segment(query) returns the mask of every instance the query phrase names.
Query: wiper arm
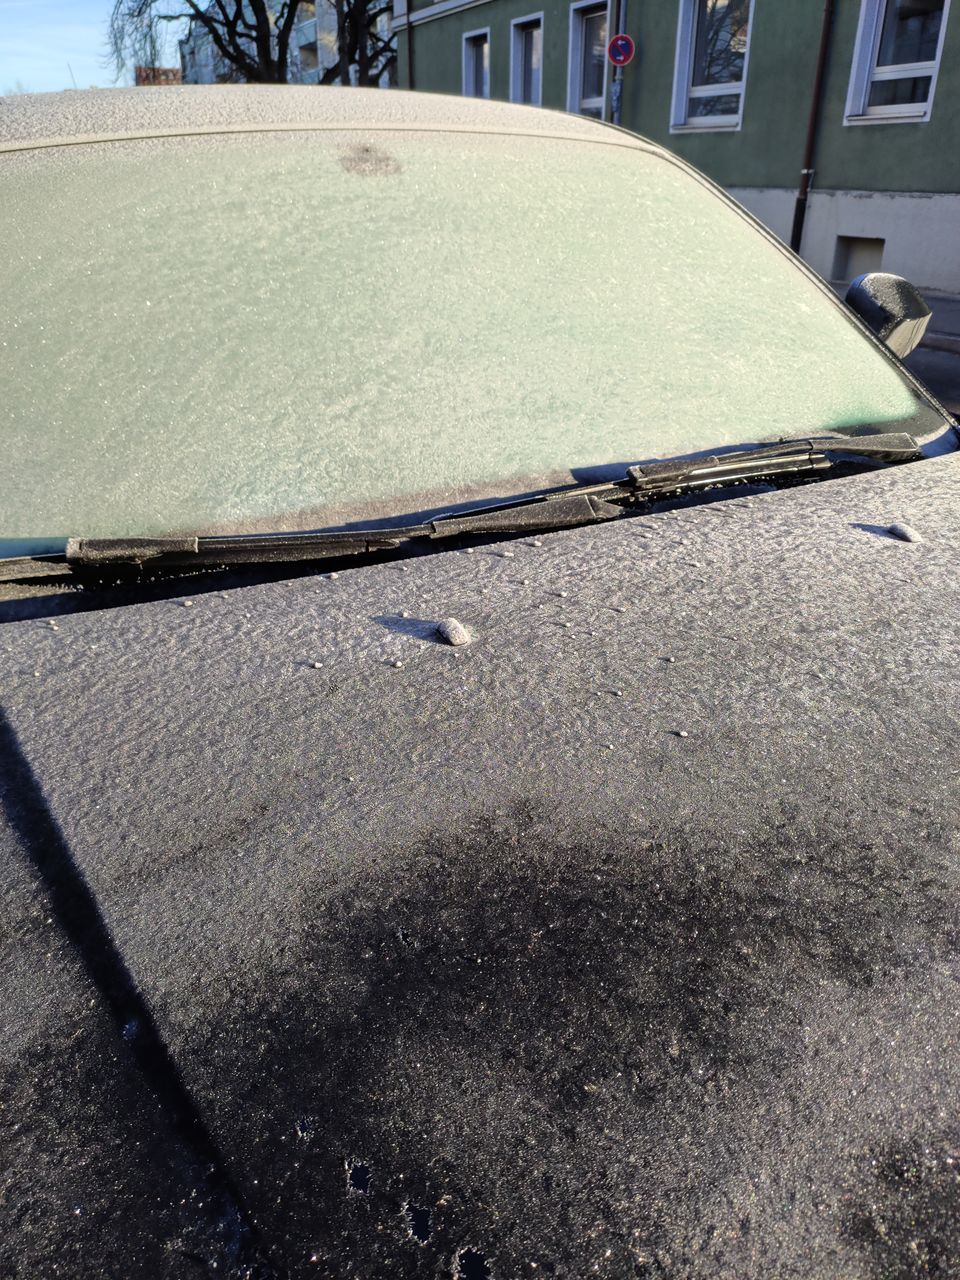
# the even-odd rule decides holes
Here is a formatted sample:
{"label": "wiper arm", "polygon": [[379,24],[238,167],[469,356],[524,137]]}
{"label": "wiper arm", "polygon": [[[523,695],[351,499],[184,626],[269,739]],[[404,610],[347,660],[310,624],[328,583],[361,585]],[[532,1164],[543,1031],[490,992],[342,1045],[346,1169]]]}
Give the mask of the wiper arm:
{"label": "wiper arm", "polygon": [[0,582],[42,576],[60,576],[75,569],[117,568],[145,564],[158,567],[217,567],[240,564],[323,560],[390,550],[409,544],[475,534],[505,535],[577,526],[620,518],[627,508],[669,496],[756,479],[812,474],[858,458],[890,463],[911,461],[921,455],[917,441],[905,432],[854,437],[810,437],[700,458],[658,461],[628,468],[624,478],[537,495],[520,501],[458,515],[444,515],[430,522],[381,530],[301,532],[193,537],[148,537],[109,539],[70,538],[64,555],[0,561]]}

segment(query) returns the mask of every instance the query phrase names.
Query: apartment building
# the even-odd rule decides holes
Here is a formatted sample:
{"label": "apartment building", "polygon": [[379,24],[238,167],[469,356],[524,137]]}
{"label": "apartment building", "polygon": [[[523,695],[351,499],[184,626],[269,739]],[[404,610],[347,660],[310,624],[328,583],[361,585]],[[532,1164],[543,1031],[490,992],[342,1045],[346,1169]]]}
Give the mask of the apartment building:
{"label": "apartment building", "polygon": [[822,275],[841,282],[868,268],[894,271],[929,289],[960,292],[960,13],[952,13],[949,0],[684,0],[395,0],[394,13],[400,85],[423,90],[507,99],[612,120],[614,69],[607,54],[610,37],[622,31],[633,37],[637,53],[621,74],[621,124],[672,149],[717,181],[789,243],[793,237],[802,169],[811,169],[800,252]]}

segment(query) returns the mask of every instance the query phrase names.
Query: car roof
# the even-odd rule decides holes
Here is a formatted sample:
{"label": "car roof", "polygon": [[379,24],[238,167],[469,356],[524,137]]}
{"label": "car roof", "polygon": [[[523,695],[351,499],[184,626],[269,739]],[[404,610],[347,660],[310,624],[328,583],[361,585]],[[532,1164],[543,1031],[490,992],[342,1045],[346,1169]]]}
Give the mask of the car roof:
{"label": "car roof", "polygon": [[372,89],[305,86],[221,85],[110,89],[21,95],[0,99],[0,151],[134,137],[174,135],[178,133],[332,129],[402,129],[510,133],[572,138],[615,145],[660,149],[630,134],[580,116],[509,103],[452,96]]}

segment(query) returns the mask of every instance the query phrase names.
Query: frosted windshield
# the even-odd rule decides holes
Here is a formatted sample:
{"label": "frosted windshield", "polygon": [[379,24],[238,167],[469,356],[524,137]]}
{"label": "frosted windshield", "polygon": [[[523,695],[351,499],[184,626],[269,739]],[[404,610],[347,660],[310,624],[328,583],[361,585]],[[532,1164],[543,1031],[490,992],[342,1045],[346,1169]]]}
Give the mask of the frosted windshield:
{"label": "frosted windshield", "polygon": [[0,501],[0,539],[11,540],[328,525],[522,490],[607,465],[804,432],[936,421],[897,370],[785,256],[706,187],[663,158],[624,144],[466,133],[322,131],[85,145],[2,157],[0,168],[3,387],[0,427],[5,462]]}

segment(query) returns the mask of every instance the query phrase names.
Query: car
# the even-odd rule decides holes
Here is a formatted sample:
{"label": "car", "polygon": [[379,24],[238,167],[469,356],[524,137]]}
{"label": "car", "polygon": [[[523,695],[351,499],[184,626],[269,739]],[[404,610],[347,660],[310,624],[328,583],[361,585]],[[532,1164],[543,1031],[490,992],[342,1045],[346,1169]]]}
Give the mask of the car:
{"label": "car", "polygon": [[310,1277],[849,1277],[953,1275],[960,1252],[957,687],[960,497],[956,423],[901,364],[926,315],[907,284],[885,277],[858,280],[847,303],[710,182],[660,147],[596,121],[509,104],[370,90],[225,86],[29,96],[2,102],[4,465],[0,559],[3,913],[0,1252],[5,1275]]}

